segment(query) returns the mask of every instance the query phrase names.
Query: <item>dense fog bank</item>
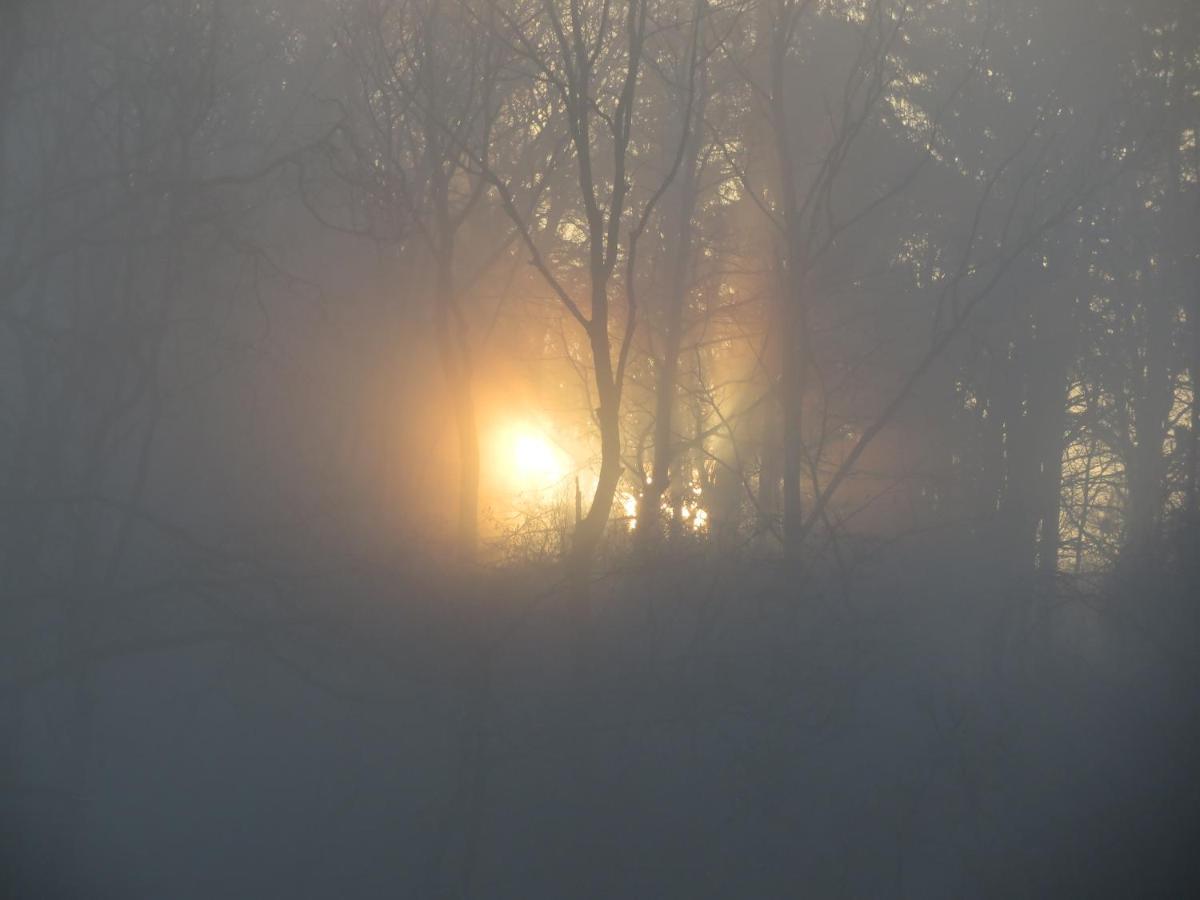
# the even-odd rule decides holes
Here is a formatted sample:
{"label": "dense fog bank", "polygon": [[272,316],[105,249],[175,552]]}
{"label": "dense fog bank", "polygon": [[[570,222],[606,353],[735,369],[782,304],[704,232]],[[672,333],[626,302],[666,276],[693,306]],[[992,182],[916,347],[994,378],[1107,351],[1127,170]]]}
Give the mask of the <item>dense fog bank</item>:
{"label": "dense fog bank", "polygon": [[[524,576],[499,577],[478,595],[460,582],[414,578],[421,562],[294,586],[290,598],[324,623],[113,660],[98,678],[91,793],[81,811],[50,786],[63,765],[61,739],[48,720],[27,731],[31,792],[11,808],[20,818],[20,872],[31,896],[148,897],[276,896],[319,897],[436,896],[470,890],[487,897],[636,896],[1171,896],[1196,875],[1190,841],[1197,822],[1195,648],[1132,617],[1137,597],[1032,596],[1027,585],[978,578],[987,562],[956,541],[957,559],[947,564],[941,545],[895,551],[848,587],[831,578],[806,581],[801,592],[771,563],[676,556],[670,569],[621,573],[596,588],[588,641],[582,650],[568,596]],[[1175,580],[1156,583],[1159,614],[1190,615],[1194,592]],[[57,869],[62,829],[71,822],[73,867]],[[53,709],[62,689],[44,684],[30,698]]]}
{"label": "dense fog bank", "polygon": [[1198,875],[1188,842],[1200,810],[1200,642],[1200,6],[1185,0],[0,0],[0,894],[22,897],[380,897],[1179,896]]}

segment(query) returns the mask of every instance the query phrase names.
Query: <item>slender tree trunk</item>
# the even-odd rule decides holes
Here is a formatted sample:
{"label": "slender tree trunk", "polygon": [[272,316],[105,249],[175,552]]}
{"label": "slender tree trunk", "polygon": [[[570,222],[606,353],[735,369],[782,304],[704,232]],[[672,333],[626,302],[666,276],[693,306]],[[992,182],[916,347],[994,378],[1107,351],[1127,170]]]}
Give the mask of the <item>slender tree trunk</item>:
{"label": "slender tree trunk", "polygon": [[1200,290],[1193,293],[1188,319],[1190,338],[1189,378],[1191,387],[1191,396],[1187,458],[1186,493],[1187,522],[1192,529],[1200,529],[1200,436]]}
{"label": "slender tree trunk", "polygon": [[779,292],[780,307],[778,324],[781,336],[779,397],[782,422],[782,470],[784,555],[792,560],[799,557],[804,526],[802,494],[803,465],[803,408],[809,359],[806,350],[807,337],[806,280],[807,262],[804,258],[801,218],[787,114],[788,106],[785,94],[785,71],[789,48],[788,14],[781,7],[771,40],[769,61],[770,101],[777,178],[779,182],[785,237]]}
{"label": "slender tree trunk", "polygon": [[451,398],[458,444],[458,494],[457,545],[459,553],[468,560],[475,557],[478,541],[479,465],[479,447],[473,397],[470,379],[466,372],[462,341],[454,335],[455,326],[450,321],[442,299],[438,299],[435,320],[438,335],[439,353]]}
{"label": "slender tree trunk", "polygon": [[661,502],[670,485],[674,444],[674,407],[676,398],[679,344],[677,329],[673,332],[669,321],[664,338],[664,351],[656,369],[655,404],[654,455],[651,476],[642,493],[638,514],[639,543],[646,546],[655,542],[661,535]]}
{"label": "slender tree trunk", "polygon": [[619,395],[611,358],[611,343],[607,329],[607,278],[601,273],[594,284],[592,296],[593,321],[588,329],[589,341],[595,366],[595,377],[599,401],[597,413],[601,439],[601,465],[597,483],[590,507],[575,531],[572,553],[572,563],[581,588],[586,588],[596,552],[603,535],[622,472],[619,403]]}
{"label": "slender tree trunk", "polygon": [[1062,481],[1062,456],[1065,449],[1064,428],[1062,413],[1065,409],[1067,395],[1065,380],[1048,385],[1051,418],[1047,425],[1048,430],[1043,432],[1044,450],[1041,463],[1040,489],[1042,498],[1039,517],[1040,523],[1038,554],[1038,569],[1042,574],[1051,575],[1057,571],[1061,539],[1060,525]]}
{"label": "slender tree trunk", "polygon": [[591,73],[582,58],[575,60],[580,70],[572,79],[583,79],[573,87],[572,138],[577,153],[581,184],[588,213],[590,295],[590,316],[586,324],[598,397],[597,416],[601,439],[601,466],[591,506],[575,531],[571,558],[579,597],[576,610],[583,620],[590,616],[589,584],[594,559],[604,534],[622,472],[620,407],[623,372],[615,371],[609,329],[610,314],[608,290],[618,256],[617,251],[629,185],[625,174],[630,137],[629,124],[636,95],[646,23],[646,5],[631,3],[626,7],[628,59],[616,112],[619,125],[614,131],[613,178],[607,213],[602,212],[595,193],[589,125],[590,109],[587,81]]}
{"label": "slender tree trunk", "polygon": [[785,339],[783,348],[780,387],[780,403],[782,414],[783,531],[785,555],[793,560],[799,557],[804,524],[804,513],[801,489],[803,478],[803,449],[804,399],[806,391],[808,355],[804,352],[807,321],[803,306],[803,293],[800,273],[789,272],[791,282],[785,295],[788,299],[783,311],[783,332]]}
{"label": "slender tree trunk", "polygon": [[433,199],[435,208],[434,277],[434,319],[442,370],[450,396],[458,444],[458,489],[457,550],[464,559],[474,559],[477,551],[480,463],[477,423],[473,392],[473,371],[469,331],[455,292],[453,267],[455,258],[455,240],[449,212],[448,179],[438,166],[433,185]]}
{"label": "slender tree trunk", "polygon": [[[764,326],[765,333],[762,364],[766,374],[768,395],[756,414],[759,444],[759,472],[756,501],[759,533],[781,535],[781,488],[783,473],[783,431],[782,372],[784,356],[790,351],[782,324],[786,308],[782,254],[776,242],[769,257],[770,271],[766,279],[768,300]],[[773,243],[777,238],[772,234],[768,237]]]}
{"label": "slender tree trunk", "polygon": [[1172,396],[1168,362],[1170,346],[1173,305],[1167,296],[1152,296],[1145,305],[1146,331],[1141,377],[1137,380],[1138,388],[1132,400],[1136,438],[1129,463],[1129,508],[1126,532],[1126,550],[1136,559],[1148,561],[1155,553],[1161,516],[1165,463],[1162,449]]}
{"label": "slender tree trunk", "polygon": [[[1055,285],[1041,298],[1035,313],[1036,331],[1034,376],[1028,393],[1037,453],[1037,515],[1039,532],[1037,554],[1037,570],[1046,576],[1057,572],[1060,543],[1060,523],[1062,480],[1062,457],[1065,449],[1066,415],[1069,388],[1068,375],[1075,353],[1075,331],[1072,325],[1070,284]],[[1055,269],[1060,268],[1060,261],[1055,261]]]}
{"label": "slender tree trunk", "polygon": [[1000,554],[1012,575],[1031,576],[1035,567],[1037,516],[1037,480],[1038,457],[1035,444],[1035,430],[1027,407],[1029,364],[1033,350],[1028,321],[1023,313],[1019,318],[996,396],[998,409],[1003,425],[1003,458],[1004,480],[998,515]]}
{"label": "slender tree trunk", "polygon": [[1079,575],[1082,571],[1084,550],[1087,532],[1087,525],[1091,510],[1092,496],[1092,470],[1094,459],[1095,440],[1089,439],[1085,465],[1077,531],[1075,540],[1074,563],[1074,574]]}
{"label": "slender tree trunk", "polygon": [[[680,127],[688,133],[681,177],[674,189],[677,201],[667,223],[667,233],[676,237],[666,243],[670,267],[663,321],[664,349],[656,368],[654,457],[650,482],[644,486],[638,516],[639,543],[646,545],[661,535],[661,497],[670,486],[674,456],[674,422],[679,362],[689,281],[691,272],[692,224],[697,198],[697,158],[700,148],[699,129],[694,129],[691,122],[682,122]],[[704,90],[702,86],[697,103],[697,117],[702,119]]]}
{"label": "slender tree trunk", "polygon": [[1074,355],[1070,293],[1052,277],[1046,289],[1029,298],[1029,309],[1020,313],[1004,381],[1003,419],[1006,431],[1005,448],[1006,475],[1001,516],[1011,571],[1027,575],[1055,573],[1058,562],[1062,467],[1069,368]]}
{"label": "slender tree trunk", "polygon": [[[1175,259],[1160,257],[1148,284],[1150,292],[1143,305],[1145,320],[1144,352],[1135,376],[1136,391],[1133,402],[1135,441],[1128,478],[1129,500],[1125,552],[1131,554],[1135,564],[1152,564],[1158,552],[1166,487],[1167,462],[1162,451],[1173,400],[1173,387],[1170,365],[1173,325],[1178,307],[1180,270]],[[1178,148],[1181,137],[1176,131],[1167,167],[1170,190],[1164,204],[1166,227],[1178,229],[1187,218],[1184,208],[1184,196],[1180,190],[1180,162]],[[1179,247],[1180,256],[1191,248]]]}
{"label": "slender tree trunk", "polygon": [[[757,482],[754,501],[757,518],[757,532],[761,535],[778,533],[782,468],[782,443],[778,383],[782,349],[778,324],[782,278],[780,274],[782,253],[777,230],[754,199],[748,195],[738,204],[735,228],[745,235],[748,268],[757,261],[759,274],[751,288],[767,299],[761,361],[768,395],[753,414],[752,425],[758,462]],[[761,199],[779,197],[779,164],[776,156],[771,105],[762,91],[753,91],[745,136],[745,165],[752,191],[756,190]],[[772,3],[758,3],[754,10],[756,38],[748,62],[756,82],[764,84],[769,80],[776,11]]]}

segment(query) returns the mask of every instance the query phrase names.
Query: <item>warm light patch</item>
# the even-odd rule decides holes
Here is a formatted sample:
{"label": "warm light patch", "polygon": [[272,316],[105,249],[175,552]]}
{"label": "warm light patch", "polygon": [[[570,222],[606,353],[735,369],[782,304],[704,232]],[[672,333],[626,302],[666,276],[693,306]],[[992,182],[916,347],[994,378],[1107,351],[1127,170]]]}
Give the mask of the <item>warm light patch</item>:
{"label": "warm light patch", "polygon": [[532,492],[539,493],[555,489],[566,479],[570,468],[567,455],[543,433],[530,425],[516,425],[507,430],[500,462],[504,468],[513,489],[521,493]]}
{"label": "warm light patch", "polygon": [[623,493],[621,500],[622,506],[627,522],[628,529],[632,531],[637,527],[637,514],[639,502],[635,495],[628,493]]}

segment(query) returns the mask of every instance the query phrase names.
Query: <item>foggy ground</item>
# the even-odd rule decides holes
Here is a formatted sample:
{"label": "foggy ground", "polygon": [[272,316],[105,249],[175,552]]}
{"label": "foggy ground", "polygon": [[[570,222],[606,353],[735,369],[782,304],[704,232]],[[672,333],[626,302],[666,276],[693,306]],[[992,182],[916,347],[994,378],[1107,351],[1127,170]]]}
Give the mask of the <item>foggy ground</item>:
{"label": "foggy ground", "polygon": [[[477,597],[464,586],[412,578],[415,565],[296,587],[302,606],[336,615],[336,628],[134,658],[109,665],[100,684],[93,782],[73,870],[52,876],[61,808],[52,793],[30,793],[22,812],[24,896],[58,896],[49,886],[68,877],[62,896],[131,898],[440,896],[464,889],[467,835],[478,828],[470,889],[485,897],[1176,896],[1196,873],[1197,743],[1194,645],[1177,634],[1159,634],[1177,658],[1112,619],[1129,610],[1129,597],[1105,596],[1098,609],[1067,596],[1035,598],[1029,587],[987,577],[987,560],[968,556],[924,566],[932,547],[897,548],[844,591],[836,578],[789,585],[771,562],[720,563],[685,555],[648,573],[616,574],[596,590],[584,665],[579,662],[576,626],[560,595],[542,596],[520,574],[491,575]],[[1184,581],[1141,581],[1162,599],[1156,614],[1176,614],[1195,599]],[[29,754],[53,772],[53,734],[33,734]]]}

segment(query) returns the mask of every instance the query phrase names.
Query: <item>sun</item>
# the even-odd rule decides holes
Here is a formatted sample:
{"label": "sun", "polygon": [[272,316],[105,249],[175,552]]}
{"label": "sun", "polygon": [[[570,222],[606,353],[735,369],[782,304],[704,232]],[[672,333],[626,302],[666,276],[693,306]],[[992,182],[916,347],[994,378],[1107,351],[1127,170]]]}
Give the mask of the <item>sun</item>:
{"label": "sun", "polygon": [[516,472],[522,482],[544,485],[559,480],[563,474],[563,470],[554,447],[543,437],[530,433],[521,433],[516,436],[513,446],[513,461]]}
{"label": "sun", "polygon": [[539,492],[551,490],[560,484],[568,475],[569,467],[567,455],[544,434],[532,426],[520,424],[510,428],[507,437],[506,462],[513,486],[523,492]]}

